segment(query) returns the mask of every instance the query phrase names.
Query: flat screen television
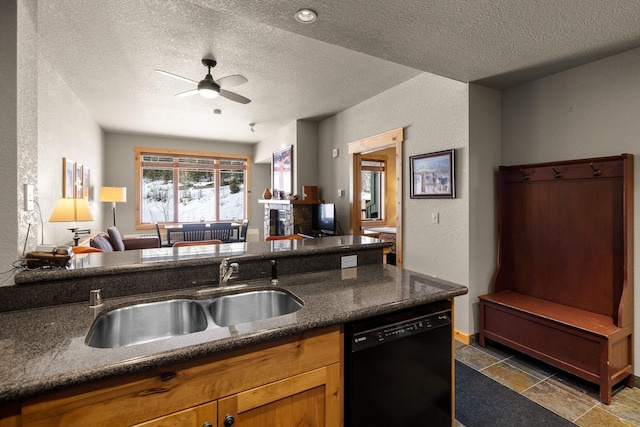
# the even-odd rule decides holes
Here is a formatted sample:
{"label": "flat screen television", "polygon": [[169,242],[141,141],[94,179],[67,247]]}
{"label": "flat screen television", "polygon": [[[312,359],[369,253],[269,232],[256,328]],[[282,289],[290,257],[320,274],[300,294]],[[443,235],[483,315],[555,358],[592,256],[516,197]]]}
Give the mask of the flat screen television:
{"label": "flat screen television", "polygon": [[313,226],[315,230],[323,234],[336,234],[335,205],[332,203],[317,204],[316,207],[314,217],[314,222]]}

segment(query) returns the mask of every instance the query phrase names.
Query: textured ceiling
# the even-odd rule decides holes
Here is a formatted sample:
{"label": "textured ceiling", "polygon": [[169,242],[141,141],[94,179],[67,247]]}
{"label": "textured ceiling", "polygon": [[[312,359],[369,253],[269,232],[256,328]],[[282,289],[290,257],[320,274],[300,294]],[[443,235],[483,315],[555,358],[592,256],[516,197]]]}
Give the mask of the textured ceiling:
{"label": "textured ceiling", "polygon": [[[499,89],[534,79],[619,52],[640,46],[640,2],[636,0],[419,0],[315,0],[311,2],[272,0],[51,0],[38,2],[38,29],[41,52],[90,111],[100,125],[107,130],[201,138],[254,143],[294,120],[326,118],[426,71],[464,82],[477,82]],[[172,95],[192,88],[191,84],[153,72],[157,68],[198,81],[207,73],[200,62],[203,57],[214,57],[219,63],[212,73],[215,79],[228,75],[243,74],[249,83],[228,89],[253,100],[244,106],[220,97],[210,101],[198,96],[177,98]],[[316,24],[302,25],[293,20],[294,11],[311,3],[320,16]],[[249,131],[248,123],[256,123],[254,134]],[[222,109],[222,114],[214,116],[213,109]]]}

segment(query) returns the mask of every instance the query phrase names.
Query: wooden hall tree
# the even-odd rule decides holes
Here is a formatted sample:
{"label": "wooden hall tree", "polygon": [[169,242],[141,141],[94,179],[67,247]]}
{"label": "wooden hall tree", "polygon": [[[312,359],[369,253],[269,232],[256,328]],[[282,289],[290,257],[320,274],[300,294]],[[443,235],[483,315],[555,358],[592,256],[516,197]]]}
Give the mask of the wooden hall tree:
{"label": "wooden hall tree", "polygon": [[496,341],[599,385],[601,400],[608,404],[611,400],[613,386],[624,381],[633,386],[633,158],[629,153],[619,156],[505,167],[500,167],[499,177],[498,260],[492,285],[493,293],[480,296],[480,344],[484,346],[487,339]]}

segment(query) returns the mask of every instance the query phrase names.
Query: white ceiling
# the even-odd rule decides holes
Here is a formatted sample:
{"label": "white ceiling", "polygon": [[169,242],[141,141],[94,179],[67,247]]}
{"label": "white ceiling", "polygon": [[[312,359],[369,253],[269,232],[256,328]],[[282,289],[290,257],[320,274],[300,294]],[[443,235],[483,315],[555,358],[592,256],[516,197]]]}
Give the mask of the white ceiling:
{"label": "white ceiling", "polygon": [[[401,83],[425,71],[464,82],[476,82],[499,89],[525,82],[629,49],[640,46],[640,0],[318,0],[310,1],[254,0],[50,0],[38,2],[38,26],[40,50],[105,130],[255,143],[295,119],[321,120]],[[157,68],[198,81],[207,73],[200,61],[204,57],[215,58],[214,79],[233,74],[245,75],[249,83],[229,89],[253,101],[245,106],[220,97],[210,101],[199,96],[177,98],[172,95],[193,88],[188,83],[153,72]],[[320,14],[317,23],[305,25],[295,22],[293,12],[308,5]],[[249,131],[249,123],[256,123],[254,133]],[[214,116],[213,109],[222,109],[222,114]]]}

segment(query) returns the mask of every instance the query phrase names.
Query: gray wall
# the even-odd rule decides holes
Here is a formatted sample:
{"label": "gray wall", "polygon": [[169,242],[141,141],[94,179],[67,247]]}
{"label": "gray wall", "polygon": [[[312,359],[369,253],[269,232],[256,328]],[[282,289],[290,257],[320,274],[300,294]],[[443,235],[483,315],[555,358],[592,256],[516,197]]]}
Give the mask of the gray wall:
{"label": "gray wall", "polygon": [[[117,203],[117,220],[118,228],[122,234],[137,234],[149,232],[135,229],[136,190],[135,185],[135,164],[134,147],[176,149],[199,152],[253,155],[253,144],[244,144],[150,135],[136,135],[110,132],[106,134],[105,153],[105,175],[104,186],[122,186],[127,187],[127,203]],[[270,166],[264,164],[256,165],[254,162],[251,166],[251,181],[248,186],[249,190],[250,222],[248,227],[259,229],[259,238],[262,239],[264,214],[264,208],[258,202],[264,188],[270,186]],[[112,224],[111,204],[103,202],[102,207],[104,218],[103,230]]]}
{"label": "gray wall", "polygon": [[[430,74],[424,73],[381,94],[321,122],[319,144],[320,185],[324,192],[334,196],[340,188],[348,190],[344,198],[326,197],[330,201],[335,202],[339,220],[344,230],[349,224],[349,208],[350,168],[347,144],[370,136],[401,127],[405,128],[405,134],[403,162],[404,167],[403,212],[403,251],[405,268],[449,280],[466,286],[470,285],[469,254],[469,237],[470,233],[469,212],[469,85]],[[444,150],[456,148],[456,199],[410,199],[409,194],[409,156]],[[469,303],[466,297],[456,299],[456,328],[468,333],[471,322],[469,318]],[[432,225],[431,212],[440,212],[440,224]],[[340,149],[340,157],[332,158],[332,148]],[[485,192],[491,196],[493,190],[486,187]],[[494,217],[492,212],[487,214],[489,222]]]}
{"label": "gray wall", "polygon": [[[479,330],[478,319],[478,296],[489,292],[491,280],[495,270],[497,247],[497,171],[500,164],[500,125],[501,97],[498,91],[471,84],[469,96],[469,109],[470,113],[469,124],[469,200],[469,294],[456,300],[456,327],[466,333],[474,333]],[[462,313],[463,309],[468,309],[469,313]]]}
{"label": "gray wall", "polygon": [[[39,81],[44,82],[38,85],[38,129],[37,154],[38,174],[36,198],[40,206],[44,225],[44,231],[39,242],[58,245],[71,242],[72,235],[68,228],[75,227],[96,231],[101,230],[103,222],[102,205],[99,201],[99,191],[103,181],[103,153],[104,137],[103,132],[84,105],[67,85],[64,79],[50,64],[42,52],[38,58],[38,69]],[[90,180],[89,203],[95,221],[76,223],[52,223],[48,221],[57,200],[63,196],[63,157],[90,168]]]}
{"label": "gray wall", "polygon": [[[502,98],[502,164],[509,165],[569,159],[575,159],[631,153],[635,156],[634,181],[635,214],[634,253],[635,284],[640,286],[640,211],[638,207],[640,202],[640,121],[637,116],[640,111],[640,49],[636,49],[504,91]],[[635,323],[640,324],[640,292],[635,291]],[[640,366],[640,340],[635,341],[635,367]]]}

